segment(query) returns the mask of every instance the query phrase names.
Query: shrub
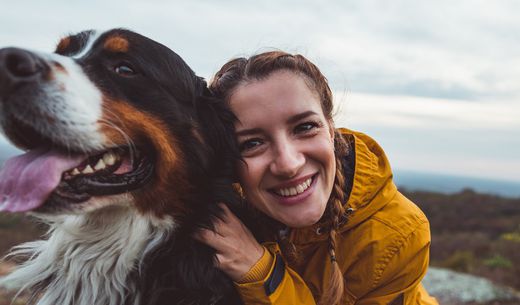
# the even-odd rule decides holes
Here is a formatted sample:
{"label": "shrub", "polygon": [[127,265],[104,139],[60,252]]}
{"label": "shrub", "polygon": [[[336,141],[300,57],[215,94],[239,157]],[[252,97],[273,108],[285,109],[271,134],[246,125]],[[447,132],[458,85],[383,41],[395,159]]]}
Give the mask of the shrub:
{"label": "shrub", "polygon": [[496,254],[492,257],[487,259],[482,263],[487,266],[493,268],[499,268],[510,269],[513,267],[513,263],[508,259],[504,257],[499,254]]}
{"label": "shrub", "polygon": [[472,271],[477,262],[476,258],[472,252],[464,250],[459,250],[455,252],[455,253],[445,260],[441,262],[440,266],[447,268],[457,271],[461,272],[465,272],[467,273]]}

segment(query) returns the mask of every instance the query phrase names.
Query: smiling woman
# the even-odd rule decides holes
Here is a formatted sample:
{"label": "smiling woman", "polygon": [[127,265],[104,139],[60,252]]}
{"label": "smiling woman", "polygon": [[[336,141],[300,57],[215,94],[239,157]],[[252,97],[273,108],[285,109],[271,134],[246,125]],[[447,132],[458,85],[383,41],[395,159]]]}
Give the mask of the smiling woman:
{"label": "smiling woman", "polygon": [[[334,129],[325,117],[321,108],[318,95],[309,88],[302,77],[292,72],[283,70],[274,72],[265,80],[244,85],[236,89],[230,101],[231,106],[239,121],[236,125],[236,134],[245,163],[238,167],[242,188],[247,191],[248,199],[255,203],[255,207],[271,217],[291,227],[297,228],[311,225],[317,222],[323,214],[334,183],[335,169],[334,146]],[[289,177],[281,180],[277,177]]]}
{"label": "smiling woman", "polygon": [[258,225],[253,229],[258,241],[252,235],[229,210],[216,222],[214,231],[204,230],[197,237],[217,250],[217,266],[233,278],[244,302],[250,304],[438,304],[422,287],[421,281],[427,269],[430,239],[428,221],[422,212],[411,202],[398,192],[393,182],[390,167],[383,151],[376,142],[364,134],[344,129],[335,129],[332,117],[332,94],[325,78],[316,66],[300,55],[293,55],[282,52],[267,52],[248,58],[234,59],[223,66],[213,79],[210,89],[228,103],[236,116],[235,131],[242,158],[237,165],[237,176],[247,203],[258,212]]}

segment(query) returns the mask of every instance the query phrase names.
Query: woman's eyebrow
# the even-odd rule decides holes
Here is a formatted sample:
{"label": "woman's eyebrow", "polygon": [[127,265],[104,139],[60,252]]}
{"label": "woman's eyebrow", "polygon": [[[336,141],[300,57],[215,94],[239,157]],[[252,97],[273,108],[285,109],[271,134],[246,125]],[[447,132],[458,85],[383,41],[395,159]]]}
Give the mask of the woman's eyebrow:
{"label": "woman's eyebrow", "polygon": [[[316,112],[312,111],[306,111],[301,113],[300,113],[290,117],[287,121],[288,124],[293,124],[303,119],[313,115],[318,115]],[[258,134],[262,132],[262,128],[253,128],[249,129],[246,129],[240,130],[235,133],[236,136],[246,136],[256,134]]]}
{"label": "woman's eyebrow", "polygon": [[244,136],[256,134],[261,133],[262,130],[259,128],[253,128],[249,129],[244,129],[236,132],[235,135],[238,136]]}
{"label": "woman's eyebrow", "polygon": [[287,120],[287,123],[292,124],[293,124],[303,119],[313,115],[317,115],[317,113],[313,111],[305,111],[305,112],[298,114],[295,115],[291,117]]}

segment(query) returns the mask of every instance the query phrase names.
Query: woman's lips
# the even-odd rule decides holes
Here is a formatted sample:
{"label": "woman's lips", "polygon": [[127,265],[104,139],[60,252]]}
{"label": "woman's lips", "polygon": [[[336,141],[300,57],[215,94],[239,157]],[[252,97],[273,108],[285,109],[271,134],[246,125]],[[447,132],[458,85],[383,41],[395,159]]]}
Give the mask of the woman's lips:
{"label": "woman's lips", "polygon": [[308,176],[289,183],[286,183],[270,190],[270,193],[273,194],[280,203],[286,205],[291,205],[298,204],[312,194],[315,188],[318,178],[318,174],[314,174]]}

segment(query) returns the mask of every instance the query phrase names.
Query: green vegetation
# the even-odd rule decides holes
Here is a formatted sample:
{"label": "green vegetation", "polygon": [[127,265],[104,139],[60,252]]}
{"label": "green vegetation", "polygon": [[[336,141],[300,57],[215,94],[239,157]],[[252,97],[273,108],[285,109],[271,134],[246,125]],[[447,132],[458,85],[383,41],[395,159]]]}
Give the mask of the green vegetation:
{"label": "green vegetation", "polygon": [[430,221],[432,234],[431,257],[432,265],[449,268],[455,270],[489,278],[495,282],[520,290],[520,236],[520,198],[516,199],[505,198],[497,196],[477,193],[468,189],[456,194],[449,195],[429,192],[412,192],[402,191],[405,195],[417,204],[425,213]]}
{"label": "green vegetation", "polygon": [[499,254],[497,254],[492,257],[483,261],[484,265],[485,265],[492,268],[502,268],[509,269],[513,268],[513,263],[508,259],[504,257]]}

